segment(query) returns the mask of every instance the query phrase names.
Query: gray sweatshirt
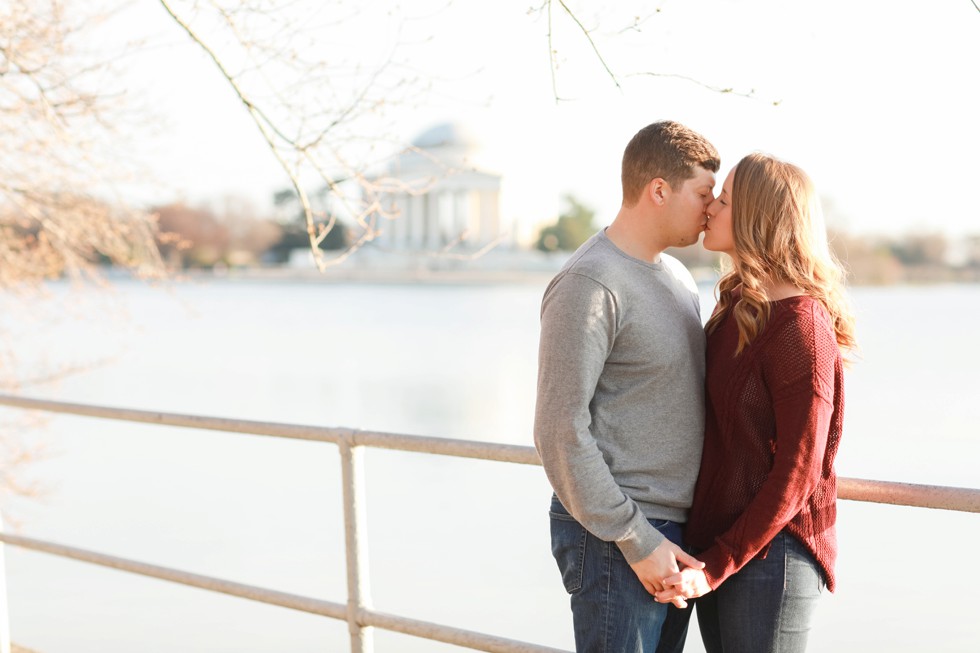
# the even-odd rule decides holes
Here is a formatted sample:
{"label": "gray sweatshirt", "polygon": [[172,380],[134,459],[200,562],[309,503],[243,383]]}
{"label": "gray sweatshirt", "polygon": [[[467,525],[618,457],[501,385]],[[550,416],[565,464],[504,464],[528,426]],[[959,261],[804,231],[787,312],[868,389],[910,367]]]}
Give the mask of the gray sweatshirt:
{"label": "gray sweatshirt", "polygon": [[685,522],[699,468],[703,441],[705,344],[696,285],[683,264],[666,254],[654,265],[629,256],[616,247],[601,231],[580,247],[546,289],[542,304],[537,398],[534,431],[535,444],[555,493],[568,512],[591,533],[605,541],[615,541],[630,564],[646,558],[664,538],[647,520],[653,518]]}

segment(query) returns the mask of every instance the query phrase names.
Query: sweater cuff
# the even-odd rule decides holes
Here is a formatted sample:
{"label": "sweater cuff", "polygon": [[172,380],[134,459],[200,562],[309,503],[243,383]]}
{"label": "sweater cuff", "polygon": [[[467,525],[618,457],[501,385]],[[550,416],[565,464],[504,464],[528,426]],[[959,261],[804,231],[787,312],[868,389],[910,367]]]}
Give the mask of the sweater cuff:
{"label": "sweater cuff", "polygon": [[724,551],[720,546],[716,545],[694,556],[705,564],[704,572],[709,585],[712,590],[716,590],[728,577],[735,573],[736,569],[734,560],[728,555]]}
{"label": "sweater cuff", "polygon": [[648,557],[666,538],[643,517],[642,523],[637,523],[636,527],[630,530],[625,537],[615,542],[628,563],[632,565]]}

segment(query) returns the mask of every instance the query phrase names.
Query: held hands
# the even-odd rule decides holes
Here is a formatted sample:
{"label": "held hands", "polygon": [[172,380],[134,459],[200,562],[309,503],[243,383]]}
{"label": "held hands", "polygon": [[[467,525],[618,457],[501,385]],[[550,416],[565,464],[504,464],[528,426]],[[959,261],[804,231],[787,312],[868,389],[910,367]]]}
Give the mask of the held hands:
{"label": "held hands", "polygon": [[[679,607],[685,607],[687,602],[682,599],[697,598],[711,591],[702,564],[701,568],[688,567],[671,576],[664,578],[663,583],[665,590],[655,593],[655,601],[663,603],[671,602]],[[683,606],[677,600],[684,602]]]}
{"label": "held hands", "polygon": [[[646,590],[660,602],[673,602],[677,607],[684,608],[687,604],[684,598],[693,598],[677,590],[673,583],[667,583],[669,579],[680,578],[682,573],[678,565],[685,565],[684,572],[703,569],[704,563],[692,557],[671,541],[665,539],[647,558],[630,565]],[[661,594],[665,599],[660,599]]]}

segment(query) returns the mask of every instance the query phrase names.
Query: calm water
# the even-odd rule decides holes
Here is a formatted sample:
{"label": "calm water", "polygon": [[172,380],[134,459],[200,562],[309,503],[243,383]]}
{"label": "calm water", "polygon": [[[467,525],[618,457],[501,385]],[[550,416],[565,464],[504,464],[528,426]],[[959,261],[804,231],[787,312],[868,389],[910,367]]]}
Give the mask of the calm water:
{"label": "calm water", "polygon": [[[521,444],[531,444],[539,302],[545,281],[504,286],[310,284],[221,281],[156,289],[125,282],[110,293],[71,293],[57,286],[48,301],[27,305],[6,301],[8,366],[35,371],[71,364],[83,371],[58,383],[23,389],[25,395],[137,408],[370,429]],[[332,445],[114,423],[75,417],[52,417],[28,429],[15,423],[26,443],[46,446],[46,457],[26,471],[46,491],[41,501],[7,501],[6,512],[23,534],[167,566],[340,602],[346,597],[338,457]],[[372,596],[379,610],[571,649],[568,603],[549,552],[546,512],[550,490],[540,468],[370,450],[366,457]],[[855,289],[863,359],[848,373],[848,416],[837,470],[847,476],[979,487],[978,434],[980,286]],[[347,651],[346,627],[343,623],[7,547],[8,587],[13,640],[46,653],[202,651]],[[811,651],[977,651],[980,643],[973,588],[980,586],[980,567],[972,556],[980,536],[980,516],[841,502],[839,591],[822,602]],[[450,651],[456,648],[377,630],[377,651]],[[17,420],[18,411],[1,410],[0,420]],[[687,650],[702,650],[694,635]],[[705,309],[713,303],[705,287]]]}

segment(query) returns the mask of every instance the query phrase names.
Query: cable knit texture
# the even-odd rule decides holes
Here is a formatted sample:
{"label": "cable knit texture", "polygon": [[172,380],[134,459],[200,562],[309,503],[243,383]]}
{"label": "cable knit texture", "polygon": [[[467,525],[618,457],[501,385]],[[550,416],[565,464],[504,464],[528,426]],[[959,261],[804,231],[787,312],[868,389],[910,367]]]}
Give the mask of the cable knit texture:
{"label": "cable knit texture", "polygon": [[707,340],[706,425],[703,457],[686,535],[688,543],[705,550],[697,556],[706,563],[705,572],[713,589],[755,557],[765,557],[773,536],[784,530],[801,541],[810,550],[824,573],[829,591],[835,589],[834,565],[836,558],[836,477],[834,462],[841,435],[844,403],[842,358],[828,314],[820,303],[806,295],[773,302],[770,317],[762,332],[737,358],[734,353],[738,342],[738,329],[731,310]]}

